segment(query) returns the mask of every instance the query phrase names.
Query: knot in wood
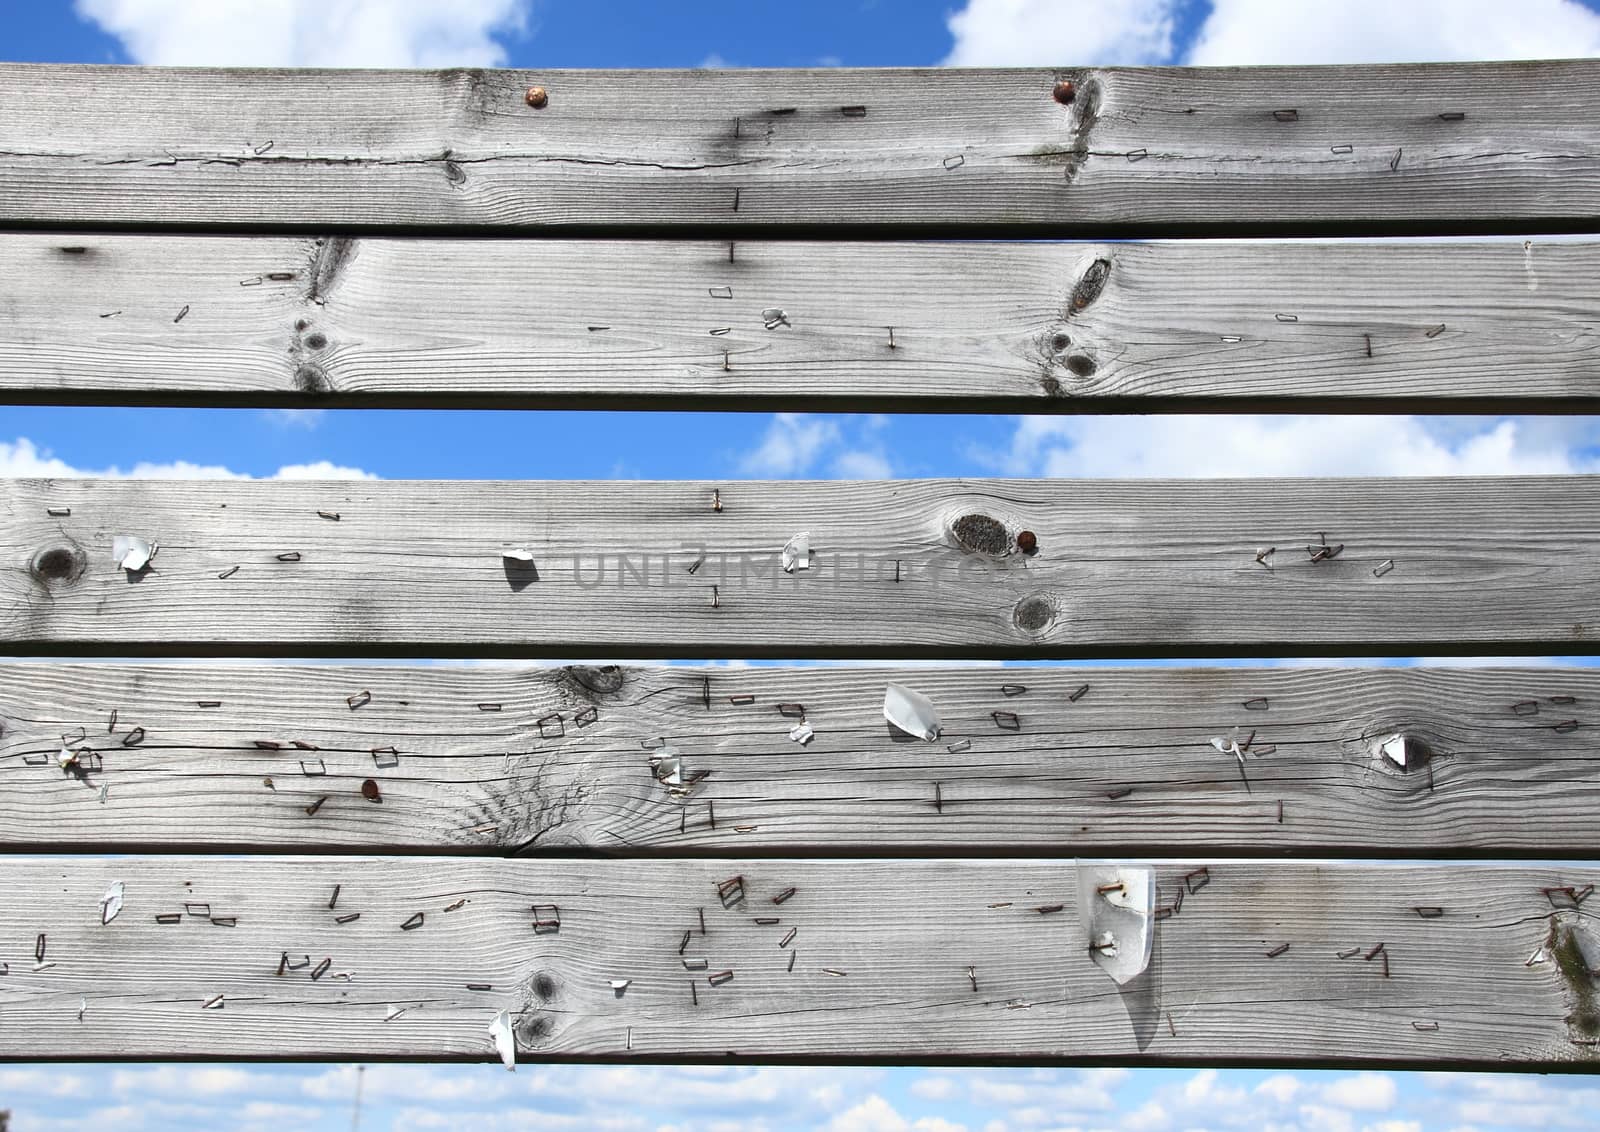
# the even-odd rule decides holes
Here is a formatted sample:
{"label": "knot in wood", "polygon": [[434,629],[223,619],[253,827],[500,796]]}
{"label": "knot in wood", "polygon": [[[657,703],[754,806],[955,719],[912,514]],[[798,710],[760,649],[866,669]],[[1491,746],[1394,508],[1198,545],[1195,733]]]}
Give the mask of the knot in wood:
{"label": "knot in wood", "polygon": [[1035,595],[1023,599],[1014,607],[1013,616],[1014,623],[1018,628],[1031,632],[1036,632],[1048,626],[1055,617],[1056,611],[1054,603],[1048,596]]}
{"label": "knot in wood", "polygon": [[532,1047],[542,1043],[551,1036],[554,1030],[554,1021],[547,1014],[527,1014],[516,1024],[516,1035],[522,1045]]}
{"label": "knot in wood", "polygon": [[1086,308],[1098,298],[1103,289],[1109,275],[1111,264],[1108,259],[1100,258],[1093,262],[1075,286],[1071,297],[1070,308],[1072,312],[1079,312]]}
{"label": "knot in wood", "polygon": [[295,370],[294,377],[295,385],[300,392],[308,394],[319,394],[327,392],[328,388],[327,378],[321,368],[313,365],[302,365]]}
{"label": "knot in wood", "polygon": [[623,669],[617,665],[594,666],[582,665],[568,666],[567,672],[576,683],[589,692],[598,695],[609,695],[620,691],[624,682]]}
{"label": "knot in wood", "polygon": [[1010,540],[1004,524],[988,515],[980,513],[971,513],[960,516],[952,525],[952,532],[959,545],[964,549],[997,556],[1005,554],[1009,548]]}
{"label": "knot in wood", "polygon": [[1389,770],[1408,773],[1424,768],[1433,757],[1432,748],[1415,730],[1403,729],[1383,732],[1373,741],[1371,748],[1372,755]]}
{"label": "knot in wood", "polygon": [[30,563],[30,572],[35,579],[46,585],[75,581],[82,573],[86,565],[86,558],[80,548],[66,544],[48,546],[37,552]]}

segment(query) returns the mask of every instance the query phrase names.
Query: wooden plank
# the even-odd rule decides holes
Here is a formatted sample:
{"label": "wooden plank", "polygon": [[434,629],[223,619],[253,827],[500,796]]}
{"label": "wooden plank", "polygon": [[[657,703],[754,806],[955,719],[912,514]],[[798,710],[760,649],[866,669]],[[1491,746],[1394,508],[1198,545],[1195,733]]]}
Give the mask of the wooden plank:
{"label": "wooden plank", "polygon": [[0,239],[0,309],[8,312],[0,353],[0,395],[11,401],[142,404],[715,409],[973,410],[998,412],[1307,409],[1490,412],[1593,408],[1599,391],[1586,312],[1600,304],[1600,244],[1517,241],[1443,244],[893,244],[764,242],[429,240],[10,234]]}
{"label": "wooden plank", "polygon": [[[1593,1069],[1597,1017],[1585,958],[1597,944],[1582,908],[1600,874],[1587,866],[1387,866],[1213,861],[1157,864],[1158,907],[1178,909],[1155,923],[1151,969],[1121,990],[1089,957],[1073,862],[912,860],[446,861],[422,858],[75,858],[11,858],[0,877],[5,961],[0,1055],[12,1058],[411,1058],[494,1060],[487,1026],[502,1009],[512,1016],[524,1060],[717,1060],[1366,1063]],[[102,926],[101,900],[114,882],[124,884],[120,913]]]}
{"label": "wooden plank", "polygon": [[[1044,668],[876,669],[273,667],[17,664],[0,666],[0,844],[41,849],[159,847],[496,853],[581,849],[641,853],[1041,851],[1068,843],[1081,852],[1422,855],[1448,853],[1595,855],[1600,844],[1599,770],[1590,710],[1600,696],[1600,669],[1113,670]],[[944,720],[939,742],[920,742],[888,729],[881,710],[888,683],[902,682],[932,699]],[[680,757],[678,790],[651,766],[666,746]],[[789,736],[802,723],[815,733],[802,744]],[[77,760],[60,767],[63,745]]]}
{"label": "wooden plank", "polygon": [[[1480,479],[1180,481],[573,482],[238,482],[73,480],[0,482],[0,639],[13,654],[352,655],[1025,657],[1587,652],[1600,628],[1600,520],[1594,476]],[[111,555],[118,534],[159,542],[154,568],[125,572]],[[780,570],[780,552],[802,533],[809,534],[810,569]]]}
{"label": "wooden plank", "polygon": [[[1419,232],[1593,229],[1600,178],[1600,63],[1584,61],[1323,68],[709,71],[352,71],[186,70],[11,64],[0,70],[0,223],[37,225],[323,228],[573,228],[972,227],[1019,233]],[[1060,81],[1073,83],[1070,105],[1055,100]],[[542,108],[528,105],[530,84],[545,92]]]}

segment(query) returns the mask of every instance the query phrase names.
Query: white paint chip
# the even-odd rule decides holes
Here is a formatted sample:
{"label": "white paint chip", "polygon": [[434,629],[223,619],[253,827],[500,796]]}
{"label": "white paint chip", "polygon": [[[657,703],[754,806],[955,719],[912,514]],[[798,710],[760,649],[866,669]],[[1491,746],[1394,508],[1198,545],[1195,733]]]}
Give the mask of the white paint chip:
{"label": "white paint chip", "polygon": [[1396,765],[1403,769],[1407,768],[1408,762],[1408,743],[1405,735],[1398,733],[1391,736],[1380,744],[1379,751],[1387,758]]}
{"label": "white paint chip", "polygon": [[801,722],[789,731],[789,738],[803,746],[809,744],[815,736],[815,731],[807,722]]}

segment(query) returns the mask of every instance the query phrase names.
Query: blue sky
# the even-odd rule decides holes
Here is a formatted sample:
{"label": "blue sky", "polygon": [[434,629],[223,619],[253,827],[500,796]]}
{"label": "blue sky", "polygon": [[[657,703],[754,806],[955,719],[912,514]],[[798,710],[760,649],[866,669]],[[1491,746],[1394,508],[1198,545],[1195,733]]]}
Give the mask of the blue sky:
{"label": "blue sky", "polygon": [[[658,3],[641,0],[0,0],[0,60],[264,65],[602,67],[1332,63],[1600,55],[1600,5],[1566,0],[1305,0],[827,0]],[[121,410],[0,407],[0,475],[330,476],[449,478],[648,478],[1211,475],[1482,474],[1600,471],[1600,425],[1594,420],[1385,417],[1056,418],[711,414]],[[1296,1132],[1520,1132],[1593,1127],[1600,1091],[1582,1078],[1394,1073],[1157,1070],[1107,1071],[597,1067],[524,1067],[514,1076],[488,1066],[368,1067],[362,1130],[603,1128],[624,1132],[827,1129],[837,1132],[1159,1132],[1243,1128]],[[0,1067],[0,1108],[11,1107],[15,1132],[80,1129],[349,1128],[356,1069],[348,1066],[20,1066]]]}

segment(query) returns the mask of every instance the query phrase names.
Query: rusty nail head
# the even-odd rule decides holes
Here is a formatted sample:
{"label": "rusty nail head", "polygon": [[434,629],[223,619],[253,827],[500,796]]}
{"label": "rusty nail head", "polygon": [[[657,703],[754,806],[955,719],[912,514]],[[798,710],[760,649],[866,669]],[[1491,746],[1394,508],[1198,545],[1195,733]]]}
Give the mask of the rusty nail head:
{"label": "rusty nail head", "polygon": [[361,792],[364,798],[372,802],[381,802],[381,793],[378,785],[375,780],[369,778],[362,783]]}
{"label": "rusty nail head", "polygon": [[1074,101],[1076,93],[1074,83],[1069,80],[1061,80],[1054,85],[1053,97],[1059,104],[1068,105]]}
{"label": "rusty nail head", "polygon": [[541,109],[548,104],[548,95],[545,89],[539,86],[532,86],[527,89],[525,96],[526,103],[532,108]]}
{"label": "rusty nail head", "polygon": [[1016,539],[1019,550],[1024,554],[1031,555],[1037,551],[1037,539],[1035,534],[1027,529],[1018,533]]}

